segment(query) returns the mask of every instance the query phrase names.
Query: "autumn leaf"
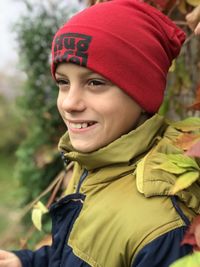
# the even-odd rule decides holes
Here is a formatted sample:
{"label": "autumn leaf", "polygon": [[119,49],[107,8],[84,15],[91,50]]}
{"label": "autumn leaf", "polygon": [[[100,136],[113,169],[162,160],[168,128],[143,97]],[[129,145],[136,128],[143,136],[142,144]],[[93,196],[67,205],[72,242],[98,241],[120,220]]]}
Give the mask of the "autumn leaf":
{"label": "autumn leaf", "polygon": [[185,172],[187,170],[184,168],[182,168],[178,166],[172,162],[168,161],[165,161],[167,162],[162,163],[159,165],[154,167],[154,169],[159,169],[175,174],[181,174]]}
{"label": "autumn leaf", "polygon": [[[196,92],[196,97],[194,102],[190,107],[189,105],[188,109],[196,110],[200,110],[200,85],[199,85]],[[200,5],[199,7],[199,21],[200,19]]]}
{"label": "autumn leaf", "polygon": [[193,246],[193,250],[196,251],[200,251],[200,216],[196,216],[193,220],[193,221],[190,226],[186,233],[182,242],[181,245],[188,244]]}
{"label": "autumn leaf", "polygon": [[200,5],[200,0],[186,0],[187,3],[192,6],[196,7]]}
{"label": "autumn leaf", "polygon": [[186,133],[182,134],[178,137],[174,143],[176,146],[186,151],[190,149],[194,144],[198,142],[199,139],[200,141],[200,134],[199,134]]}
{"label": "autumn leaf", "polygon": [[176,181],[173,187],[172,188],[170,193],[173,195],[182,190],[186,188],[187,188],[198,179],[200,175],[199,171],[191,171],[186,173],[185,173],[179,176],[179,177]]}
{"label": "autumn leaf", "polygon": [[42,230],[42,217],[46,212],[47,214],[48,210],[41,201],[37,202],[34,206],[33,210],[32,211],[32,220],[35,227],[40,231]]}
{"label": "autumn leaf", "polygon": [[178,166],[182,168],[192,169],[193,168],[199,170],[200,170],[200,168],[197,163],[194,159],[188,156],[180,154],[171,154],[167,155],[167,157],[170,161],[174,163]]}
{"label": "autumn leaf", "polygon": [[169,266],[172,267],[200,267],[200,253],[198,252],[192,254],[181,258]]}
{"label": "autumn leaf", "polygon": [[181,12],[179,13],[186,14],[187,13],[187,9],[185,0],[180,0],[177,7],[179,8],[177,9]]}
{"label": "autumn leaf", "polygon": [[172,126],[177,129],[180,130],[182,130],[184,132],[193,131],[199,129],[200,129],[200,118],[194,117],[189,117],[191,118],[187,118],[184,120],[176,122],[172,122],[171,125]]}
{"label": "autumn leaf", "polygon": [[200,175],[200,168],[195,159],[186,155],[182,154],[168,154],[166,155],[161,153],[157,153],[159,154],[160,164],[159,164],[153,168],[156,169],[160,169],[173,174],[179,175],[173,187],[172,188],[170,193],[174,195],[175,194],[180,191],[188,187],[198,179]]}
{"label": "autumn leaf", "polygon": [[200,159],[200,141],[199,141],[193,145],[187,152],[186,155],[194,157],[199,157]]}
{"label": "autumn leaf", "polygon": [[175,60],[173,60],[171,65],[169,69],[169,72],[174,72],[176,68],[176,64]]}

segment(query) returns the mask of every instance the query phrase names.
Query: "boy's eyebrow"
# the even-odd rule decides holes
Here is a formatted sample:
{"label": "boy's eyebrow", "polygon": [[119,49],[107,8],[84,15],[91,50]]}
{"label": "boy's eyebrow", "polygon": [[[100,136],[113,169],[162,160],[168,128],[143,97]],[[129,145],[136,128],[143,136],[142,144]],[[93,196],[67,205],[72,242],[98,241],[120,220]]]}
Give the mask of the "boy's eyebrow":
{"label": "boy's eyebrow", "polygon": [[55,75],[64,76],[65,78],[66,75],[62,73],[56,71],[55,74]]}
{"label": "boy's eyebrow", "polygon": [[[88,70],[83,71],[85,72],[79,73],[80,77],[84,76],[85,75],[90,75],[95,74],[101,76],[99,74],[92,72],[94,71]],[[56,71],[55,74],[56,76],[56,74],[60,76],[67,77],[67,75],[63,73]]]}

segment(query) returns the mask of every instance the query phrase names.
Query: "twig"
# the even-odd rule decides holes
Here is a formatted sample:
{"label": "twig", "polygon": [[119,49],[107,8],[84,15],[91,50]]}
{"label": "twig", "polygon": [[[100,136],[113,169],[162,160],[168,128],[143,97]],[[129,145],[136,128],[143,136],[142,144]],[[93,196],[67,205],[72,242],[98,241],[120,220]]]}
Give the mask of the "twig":
{"label": "twig", "polygon": [[184,43],[185,46],[194,36],[194,33],[191,33],[187,38],[185,42]]}
{"label": "twig", "polygon": [[[56,183],[61,183],[63,180],[65,176],[65,171],[62,171],[62,172],[58,174],[51,184],[40,194],[37,198],[26,206],[22,211],[21,215],[19,219],[19,221],[26,215],[37,202],[48,193],[58,184]],[[74,163],[72,162],[67,166],[66,171],[66,172],[70,169],[71,169]]]}
{"label": "twig", "polygon": [[66,173],[65,171],[62,178],[61,176],[61,178],[56,185],[53,191],[53,192],[50,197],[46,205],[47,208],[49,209],[49,208],[55,199],[55,198],[60,187],[66,175]]}
{"label": "twig", "polygon": [[189,26],[187,25],[189,24],[185,21],[172,21],[177,25]]}

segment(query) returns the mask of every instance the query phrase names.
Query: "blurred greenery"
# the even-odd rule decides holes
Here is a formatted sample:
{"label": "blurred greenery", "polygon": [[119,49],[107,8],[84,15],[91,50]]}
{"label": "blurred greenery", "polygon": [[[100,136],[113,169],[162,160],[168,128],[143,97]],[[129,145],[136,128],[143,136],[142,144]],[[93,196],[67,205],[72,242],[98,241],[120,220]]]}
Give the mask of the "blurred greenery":
{"label": "blurred greenery", "polygon": [[14,177],[16,158],[15,153],[18,146],[21,141],[25,135],[25,121],[21,119],[19,110],[16,105],[15,100],[7,98],[0,94],[0,123],[1,127],[0,150],[0,194],[1,198],[0,215],[0,225],[1,243],[5,233],[7,236],[7,230],[15,224],[18,216],[18,210],[20,206],[21,202],[22,190],[19,185],[19,181]]}
{"label": "blurred greenery", "polygon": [[[16,244],[16,248],[19,244],[18,239],[20,235],[21,237],[22,225],[18,221],[21,201],[23,198],[24,192],[20,186],[18,181],[14,177],[14,167],[16,160],[16,158],[13,152],[6,153],[1,151],[0,154],[0,184],[1,182],[0,191],[0,198],[1,202],[0,209],[0,235],[1,237],[0,242],[0,246],[3,246],[5,250],[12,247],[6,243],[12,243],[12,245]],[[14,237],[12,230],[14,228],[15,233]]]}
{"label": "blurred greenery", "polygon": [[[50,63],[51,43],[54,35],[57,30],[75,10],[67,7],[65,1],[59,1],[55,0],[46,2],[40,1],[34,3],[24,0],[27,10],[26,14],[22,16],[14,27],[16,33],[19,48],[20,62],[19,66],[26,75],[26,79],[20,87],[20,96],[17,97],[17,105],[11,103],[7,104],[4,98],[2,101],[3,105],[1,105],[0,112],[4,129],[1,135],[2,144],[0,143],[1,150],[16,154],[16,163],[14,169],[14,163],[9,156],[5,156],[1,166],[3,173],[0,175],[2,190],[8,190],[8,187],[12,188],[16,188],[16,180],[20,185],[21,194],[20,197],[20,204],[18,200],[15,205],[19,204],[23,207],[33,201],[63,169],[63,163],[57,149],[58,140],[66,129],[60,117],[56,107],[57,89],[51,76],[50,67]],[[48,218],[44,218],[44,232],[33,231],[34,235],[31,235],[32,229],[31,215],[30,212],[23,218],[27,228],[27,234],[23,237],[27,242],[27,246],[31,248],[40,240],[42,236],[50,230],[50,224]],[[10,201],[6,202],[6,193],[2,198],[2,205],[6,206],[14,201],[12,190],[9,189]],[[5,174],[9,177],[12,173],[12,182],[10,179],[9,186],[1,177]],[[19,122],[17,117],[18,111],[25,120],[23,124]],[[10,163],[15,171],[6,172]],[[1,221],[2,229],[7,224],[7,220]],[[50,196],[46,196],[42,201],[46,201]]]}
{"label": "blurred greenery", "polygon": [[[16,27],[16,31],[18,36],[19,47],[21,58],[21,66],[28,77],[23,87],[23,93],[18,102],[20,107],[28,121],[28,131],[26,137],[20,145],[17,151],[17,155],[16,176],[20,181],[21,186],[27,189],[24,198],[24,204],[31,202],[49,183],[62,168],[62,163],[58,154],[54,156],[53,151],[57,145],[59,137],[64,130],[61,120],[57,111],[56,104],[57,91],[51,77],[49,59],[52,38],[56,30],[60,25],[65,13],[65,19],[67,11],[60,10],[58,5],[53,5],[53,1],[46,7],[42,2],[36,6],[29,4],[27,8],[29,12],[25,16],[21,17]],[[44,159],[41,151],[45,146],[49,147],[49,153],[53,154],[52,161],[49,163]]]}
{"label": "blurred greenery", "polygon": [[4,151],[5,153],[12,152],[15,150],[23,138],[25,134],[25,131],[26,127],[23,127],[23,122],[21,118],[20,117],[19,111],[14,101],[10,101],[1,95],[0,96],[0,120],[1,130],[0,147],[0,151]]}
{"label": "blurred greenery", "polygon": [[0,153],[0,184],[1,182],[0,191],[1,200],[0,213],[0,232],[1,238],[6,230],[14,224],[16,219],[18,215],[18,211],[20,204],[21,194],[22,192],[18,182],[14,177],[14,165],[16,161],[15,155],[11,154]]}

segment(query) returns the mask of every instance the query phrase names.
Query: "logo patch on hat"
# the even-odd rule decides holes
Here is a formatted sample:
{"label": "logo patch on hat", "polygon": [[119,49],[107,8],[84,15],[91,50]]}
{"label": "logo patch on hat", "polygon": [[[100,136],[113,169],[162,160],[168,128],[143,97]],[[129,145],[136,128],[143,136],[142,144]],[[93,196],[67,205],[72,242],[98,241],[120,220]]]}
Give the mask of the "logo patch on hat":
{"label": "logo patch on hat", "polygon": [[69,62],[74,63],[78,65],[86,67],[87,66],[88,52],[89,46],[92,39],[92,37],[87,35],[75,33],[66,33],[61,35],[60,35],[55,39],[54,46],[53,51],[54,49],[54,57],[53,61],[54,63],[65,62]]}

